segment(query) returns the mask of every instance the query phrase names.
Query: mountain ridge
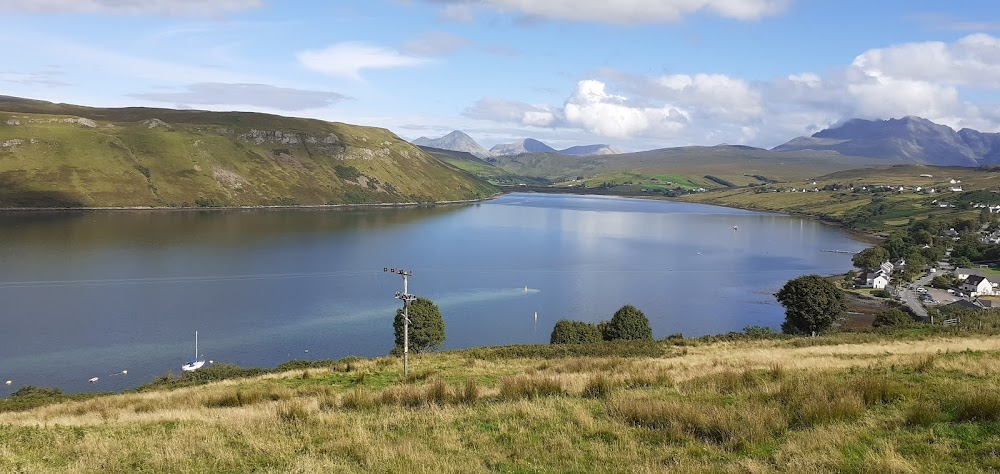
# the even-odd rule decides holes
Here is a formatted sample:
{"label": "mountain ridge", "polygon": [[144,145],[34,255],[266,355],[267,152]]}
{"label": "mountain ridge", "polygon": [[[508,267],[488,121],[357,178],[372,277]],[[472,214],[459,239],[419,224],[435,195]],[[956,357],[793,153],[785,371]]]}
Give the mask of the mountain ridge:
{"label": "mountain ridge", "polygon": [[492,195],[499,190],[484,181],[435,158],[385,129],[259,113],[143,108],[98,108],[0,96],[0,207],[192,207],[409,203],[477,199]]}
{"label": "mountain ridge", "polygon": [[899,162],[944,166],[976,166],[1000,164],[1000,133],[981,132],[967,128],[956,131],[950,127],[916,116],[906,116],[898,119],[870,120],[856,118],[848,120],[837,126],[822,130],[809,137],[797,137],[771,149],[775,151],[803,151],[807,150],[834,152],[844,155],[861,156]]}
{"label": "mountain ridge", "polygon": [[462,131],[455,130],[442,137],[434,139],[426,137],[421,137],[410,142],[415,145],[453,151],[466,152],[471,154],[481,159],[489,158],[493,156],[491,152],[483,147],[477,142]]}

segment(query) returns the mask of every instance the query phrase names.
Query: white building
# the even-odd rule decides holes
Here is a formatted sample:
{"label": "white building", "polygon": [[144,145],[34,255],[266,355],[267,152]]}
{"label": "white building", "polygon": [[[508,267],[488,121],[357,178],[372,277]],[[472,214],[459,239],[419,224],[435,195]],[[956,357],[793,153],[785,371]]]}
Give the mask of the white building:
{"label": "white building", "polygon": [[883,272],[879,271],[874,273],[868,273],[866,276],[866,286],[875,289],[882,289],[886,288],[890,280],[889,276]]}
{"label": "white building", "polygon": [[961,287],[963,291],[967,292],[970,296],[974,297],[984,295],[993,295],[993,285],[986,277],[977,275],[970,275],[964,282]]}

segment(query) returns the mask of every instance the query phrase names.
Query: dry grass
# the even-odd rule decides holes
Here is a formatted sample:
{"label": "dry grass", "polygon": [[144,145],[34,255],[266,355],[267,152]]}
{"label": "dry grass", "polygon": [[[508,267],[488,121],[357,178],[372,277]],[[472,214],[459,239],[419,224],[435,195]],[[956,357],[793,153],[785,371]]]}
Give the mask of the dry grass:
{"label": "dry grass", "polygon": [[846,344],[839,340],[812,341],[805,348],[793,340],[738,342],[693,345],[686,356],[478,359],[461,352],[423,355],[413,361],[416,376],[403,380],[393,359],[350,361],[350,367],[313,368],[166,391],[122,394],[54,404],[27,411],[0,413],[0,472],[685,472],[974,471],[1000,468],[1000,396],[993,395],[1000,378],[1000,341],[985,336]]}

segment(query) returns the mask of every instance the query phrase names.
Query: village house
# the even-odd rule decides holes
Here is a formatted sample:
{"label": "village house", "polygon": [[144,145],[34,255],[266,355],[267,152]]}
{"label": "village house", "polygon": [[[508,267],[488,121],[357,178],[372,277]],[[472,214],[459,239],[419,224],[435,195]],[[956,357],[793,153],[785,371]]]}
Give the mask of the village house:
{"label": "village house", "polygon": [[984,295],[993,295],[993,285],[985,276],[975,275],[971,275],[966,278],[961,287],[962,290],[973,297]]}
{"label": "village house", "polygon": [[866,281],[865,286],[875,289],[885,289],[890,281],[890,279],[888,275],[879,270],[878,272],[870,273],[866,274]]}

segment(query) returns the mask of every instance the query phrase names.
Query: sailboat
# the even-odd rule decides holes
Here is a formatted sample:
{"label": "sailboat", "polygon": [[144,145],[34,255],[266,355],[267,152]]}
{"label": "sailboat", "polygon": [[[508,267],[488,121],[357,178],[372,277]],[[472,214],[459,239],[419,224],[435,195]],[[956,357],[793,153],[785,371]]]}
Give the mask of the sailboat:
{"label": "sailboat", "polygon": [[192,360],[185,364],[181,367],[183,371],[194,371],[200,368],[204,365],[205,361],[203,358],[198,358],[198,334],[196,330],[195,335],[195,356]]}

